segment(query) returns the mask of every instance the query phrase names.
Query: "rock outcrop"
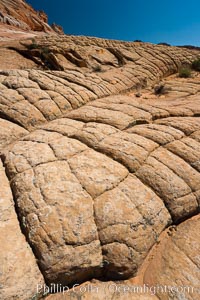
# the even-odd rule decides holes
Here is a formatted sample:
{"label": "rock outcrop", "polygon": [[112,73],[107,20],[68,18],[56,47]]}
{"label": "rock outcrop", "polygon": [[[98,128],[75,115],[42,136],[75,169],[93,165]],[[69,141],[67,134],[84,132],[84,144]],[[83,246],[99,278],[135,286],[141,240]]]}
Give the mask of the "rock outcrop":
{"label": "rock outcrop", "polygon": [[0,191],[0,245],[1,243],[0,252],[0,298],[8,300],[17,299],[21,299],[23,300],[32,298],[33,296],[37,296],[37,284],[44,284],[44,279],[38,268],[35,258],[30,247],[26,241],[25,236],[21,233],[19,222],[15,210],[12,194],[6,174],[1,162],[0,163],[0,180],[1,184]]}
{"label": "rock outcrop", "polygon": [[[199,299],[200,266],[199,255],[200,159],[200,74],[193,71],[191,79],[181,79],[176,75],[180,65],[189,64],[200,55],[198,50],[148,44],[139,42],[131,43],[83,37],[58,35],[49,33],[17,41],[13,36],[10,40],[1,42],[0,55],[1,68],[0,73],[0,173],[1,184],[0,199],[0,300],[21,299],[28,300],[41,298],[45,288],[57,286],[46,299],[52,300],[61,299],[145,299]],[[64,286],[69,288],[65,294],[59,293]],[[2,1],[2,6],[9,4],[17,1]],[[23,19],[21,13],[15,17],[19,22]],[[43,14],[40,18],[46,23],[46,18]],[[22,1],[18,1],[25,7],[30,8]],[[144,288],[135,291],[136,285]],[[186,291],[185,286],[191,287]]]}
{"label": "rock outcrop", "polygon": [[176,283],[175,285],[179,287],[167,291],[167,293],[163,293],[161,289],[157,291],[158,297],[164,300],[171,299],[198,299],[200,294],[199,259],[199,242],[200,238],[199,233],[200,219],[199,215],[186,221],[174,228],[169,232],[167,237],[164,237],[157,250],[153,259],[146,270],[144,277],[144,282],[149,285],[172,286],[172,282]]}
{"label": "rock outcrop", "polygon": [[151,300],[161,299],[165,300],[172,299],[199,299],[200,292],[199,287],[200,280],[199,273],[199,216],[195,216],[177,226],[173,226],[163,232],[156,245],[147,260],[142,270],[142,275],[137,280],[131,279],[126,281],[116,282],[110,281],[105,283],[95,280],[79,285],[74,286],[72,289],[64,291],[55,295],[49,295],[46,299],[50,300],[87,299],[106,299],[110,300],[115,299],[147,300]]}
{"label": "rock outcrop", "polygon": [[61,27],[54,24],[53,27],[49,26],[48,23],[48,18],[44,11],[36,11],[28,4],[25,1],[21,0],[1,0],[0,6],[0,26],[2,26],[1,24],[8,25],[27,31],[47,32],[51,32],[63,33],[62,29]]}

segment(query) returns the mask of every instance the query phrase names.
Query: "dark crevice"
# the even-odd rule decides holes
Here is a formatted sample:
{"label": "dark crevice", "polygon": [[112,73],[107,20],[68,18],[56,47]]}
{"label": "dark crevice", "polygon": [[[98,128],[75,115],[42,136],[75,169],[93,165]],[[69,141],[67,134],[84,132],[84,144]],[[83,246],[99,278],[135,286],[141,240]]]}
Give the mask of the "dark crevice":
{"label": "dark crevice", "polygon": [[[200,115],[196,114],[192,115],[194,116],[189,115],[191,116],[180,115],[176,116],[178,115],[172,116],[174,115],[162,116],[152,116],[152,121],[160,120],[164,119],[173,118],[195,118],[200,117]],[[183,130],[179,129],[179,127],[175,125],[161,124],[158,123],[158,125],[162,125],[169,126],[176,129],[180,131],[181,131]],[[186,135],[187,135],[185,132],[183,133]],[[187,134],[189,135],[191,134]]]}
{"label": "dark crevice", "polygon": [[150,124],[149,120],[136,120],[134,121],[128,125],[128,126],[121,130],[123,131],[127,130],[137,125],[148,124]]}
{"label": "dark crevice", "polygon": [[174,219],[173,224],[177,226],[178,225],[184,222],[193,217],[198,215],[200,212],[200,206],[193,212],[192,212],[186,216],[178,219],[179,220],[175,220]]}
{"label": "dark crevice", "polygon": [[[108,61],[106,62],[102,62],[101,59],[100,59],[94,55],[91,55],[91,57],[101,65],[106,65],[114,67],[118,67],[113,63]],[[98,70],[98,68],[94,69],[95,72],[95,69],[97,73],[99,69],[99,72],[102,72],[101,67],[100,65]]]}
{"label": "dark crevice", "polygon": [[116,58],[118,62],[119,67],[121,67],[125,65],[126,63],[126,61],[123,55],[120,50],[116,48],[108,47],[107,50],[116,57]]}
{"label": "dark crevice", "polygon": [[13,50],[15,51],[23,57],[30,60],[31,61],[32,61],[36,64],[41,68],[41,67],[43,68],[44,66],[41,60],[36,57],[32,54],[30,50],[20,49],[13,47],[8,47],[8,49]]}
{"label": "dark crevice", "polygon": [[82,58],[77,51],[71,49],[68,51],[66,51],[62,53],[65,58],[70,62],[78,67],[88,67],[87,61]]}

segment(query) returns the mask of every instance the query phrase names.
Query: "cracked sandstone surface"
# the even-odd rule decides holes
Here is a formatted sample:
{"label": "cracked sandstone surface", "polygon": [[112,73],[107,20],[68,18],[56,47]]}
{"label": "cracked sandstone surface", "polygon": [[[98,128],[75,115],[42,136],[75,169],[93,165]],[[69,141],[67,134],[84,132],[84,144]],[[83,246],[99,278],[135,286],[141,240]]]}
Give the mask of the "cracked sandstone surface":
{"label": "cracked sandstone surface", "polygon": [[[71,285],[78,283],[85,285],[89,283],[99,287],[101,292],[95,295],[88,292],[81,296],[79,287],[65,295],[59,294],[47,296],[48,300],[65,299],[127,299],[127,294],[111,291],[108,284],[115,283],[127,286],[135,284],[162,285],[189,285],[195,288],[194,293],[184,296],[179,292],[161,294],[158,290],[156,295],[129,294],[129,299],[199,299],[198,288],[200,284],[199,241],[200,167],[200,76],[196,72],[191,79],[179,79],[176,74],[180,65],[191,63],[200,53],[196,50],[141,43],[126,43],[93,38],[46,34],[42,36],[37,34],[34,50],[28,37],[19,42],[12,37],[9,46],[5,40],[1,43],[0,53],[7,53],[7,63],[3,63],[0,72],[0,149],[1,153],[0,176],[1,181],[0,194],[0,298],[4,300],[19,299],[36,299],[37,284],[55,284]],[[154,95],[153,86],[161,81],[167,91],[162,95]],[[13,61],[20,57],[20,62],[13,65]]]}

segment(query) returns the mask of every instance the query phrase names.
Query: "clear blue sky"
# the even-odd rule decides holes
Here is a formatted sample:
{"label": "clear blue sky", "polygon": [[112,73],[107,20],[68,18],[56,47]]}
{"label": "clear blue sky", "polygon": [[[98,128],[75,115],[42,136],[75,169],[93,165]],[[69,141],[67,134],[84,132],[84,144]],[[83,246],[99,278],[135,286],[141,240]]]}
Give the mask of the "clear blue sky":
{"label": "clear blue sky", "polygon": [[131,41],[138,39],[145,41],[154,43],[165,42],[175,45],[179,45],[188,44],[200,46],[200,0],[120,0],[69,0],[27,0],[36,10],[43,10],[49,15],[49,24],[54,22],[62,26],[66,34],[84,35]]}

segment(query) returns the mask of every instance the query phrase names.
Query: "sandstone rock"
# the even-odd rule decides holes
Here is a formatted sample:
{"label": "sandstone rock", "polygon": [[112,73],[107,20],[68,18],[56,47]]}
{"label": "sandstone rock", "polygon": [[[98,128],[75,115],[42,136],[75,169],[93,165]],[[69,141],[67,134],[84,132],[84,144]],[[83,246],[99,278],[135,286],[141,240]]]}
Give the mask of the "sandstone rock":
{"label": "sandstone rock", "polygon": [[[199,110],[199,98],[192,98],[173,100],[161,101],[157,99],[151,103],[128,96],[113,96],[133,88],[137,89],[151,85],[162,76],[176,71],[179,64],[191,60],[196,57],[197,53],[178,48],[174,54],[172,46],[167,49],[151,45],[136,45],[132,43],[124,43],[107,41],[91,38],[87,40],[83,37],[79,37],[79,42],[71,36],[56,36],[51,35],[43,37],[36,37],[31,43],[27,41],[20,46],[16,44],[11,50],[5,50],[8,56],[14,54],[8,51],[16,50],[18,55],[22,54],[29,58],[30,64],[23,57],[22,65],[28,65],[32,68],[39,68],[50,69],[51,71],[32,70],[22,71],[1,71],[2,98],[0,108],[2,114],[26,128],[30,129],[43,122],[62,117],[69,111],[68,117],[86,122],[95,121],[108,124],[121,129],[126,129],[138,123],[150,123],[155,119],[160,119],[161,117],[180,116],[190,117],[197,114]],[[103,68],[101,72],[95,72],[94,67],[97,62]],[[159,73],[164,57],[166,61],[164,71]],[[166,58],[165,51],[173,52],[174,58],[170,58],[171,54]],[[70,112],[70,110],[83,107],[76,111]],[[195,81],[191,83],[193,87],[197,86]],[[197,88],[192,90],[198,92]],[[122,59],[123,64],[119,63]],[[116,53],[116,47],[119,48]]]}
{"label": "sandstone rock", "polygon": [[0,252],[0,298],[3,300],[11,300],[15,299],[24,300],[28,300],[37,294],[37,284],[44,284],[44,281],[37,265],[36,260],[30,247],[21,231],[18,219],[15,210],[14,202],[7,177],[6,176],[1,162],[0,165],[0,178],[1,182],[0,193],[0,245],[1,243]]}
{"label": "sandstone rock", "polygon": [[195,195],[192,188],[192,183],[189,176],[186,172],[189,171],[189,172],[193,178],[197,176],[195,180],[197,180],[197,189],[198,191],[199,177],[199,173],[197,172],[183,161],[177,157],[170,153],[161,149],[157,151],[153,152],[144,165],[138,170],[136,174],[143,182],[147,184],[163,199],[173,218],[175,222],[176,221],[194,214],[199,211],[199,206]]}
{"label": "sandstone rock", "polygon": [[[126,168],[102,154],[96,152],[80,142],[53,132],[37,131],[13,146],[4,154],[6,169],[12,182],[12,187],[15,194],[20,216],[24,220],[28,238],[36,253],[42,270],[48,282],[54,282],[71,283],[87,279],[99,273],[109,278],[126,278],[135,273],[143,260],[161,232],[171,221],[170,215],[160,199],[137,179],[129,174]],[[148,244],[140,237],[148,238]],[[158,210],[156,219],[153,214]],[[130,214],[130,220],[127,220],[127,214]],[[103,219],[106,213],[108,219]],[[119,254],[123,251],[123,257]],[[142,202],[146,198],[146,203]]]}
{"label": "sandstone rock", "polygon": [[[36,64],[31,60],[21,55],[16,51],[15,50],[1,47],[0,50],[0,55],[1,69],[9,69],[32,68],[36,68]],[[0,25],[0,37],[2,36],[1,31],[2,30]],[[18,34],[16,32],[15,35],[13,34],[14,37],[18,36]],[[8,35],[10,34],[10,30],[7,34]],[[19,31],[19,35],[21,34]],[[6,56],[6,61],[5,59]],[[12,34],[12,31],[11,32]],[[6,33],[5,34],[6,36]]]}
{"label": "sandstone rock", "polygon": [[[172,115],[181,116],[185,115],[189,117],[194,115],[198,113],[199,105],[199,99],[193,102],[189,101],[181,101],[177,100],[177,102],[171,101],[164,102],[156,99],[150,103],[145,100],[140,100],[125,96],[116,96],[114,97],[109,97],[94,101],[90,103],[83,107],[71,112],[67,115],[68,117],[86,122],[90,122],[92,121],[96,122],[105,123],[113,126],[122,130],[127,129],[132,126],[136,124],[145,123],[149,123],[153,120],[159,118],[164,117],[164,120],[159,120],[155,123],[162,124],[170,124],[169,121],[174,122],[180,120],[175,118],[165,118]],[[199,129],[199,121],[192,118],[185,118],[185,120],[192,120],[190,121],[196,124],[194,130]],[[178,129],[182,129],[178,127],[172,126]],[[190,126],[185,124],[183,124],[183,126]]]}
{"label": "sandstone rock", "polygon": [[146,271],[144,277],[144,282],[150,285],[157,285],[163,287],[168,286],[173,288],[168,289],[167,292],[161,290],[163,289],[157,290],[157,296],[163,300],[172,299],[199,299],[199,292],[200,274],[199,270],[200,266],[199,259],[199,232],[200,220],[199,215],[184,222],[178,226],[176,228],[169,236],[164,238],[153,259]]}
{"label": "sandstone rock", "polygon": [[0,22],[4,24],[8,24],[22,29],[29,30],[38,31],[53,32],[53,29],[47,24],[48,20],[47,16],[44,12],[40,11],[41,12],[36,12],[32,7],[23,1],[21,0],[2,0],[0,6],[0,12],[1,10],[0,18]]}
{"label": "sandstone rock", "polygon": [[24,129],[16,124],[15,124],[3,119],[0,119],[0,150],[12,142],[24,136],[29,132]]}
{"label": "sandstone rock", "polygon": [[[190,63],[200,55],[198,49],[188,49],[143,43],[121,42],[95,38],[60,35],[60,28],[54,25],[55,34],[47,24],[47,16],[42,12],[37,13],[23,1],[2,0],[0,6],[0,64],[0,150],[5,172],[1,164],[0,219],[1,264],[0,275],[0,299],[37,299],[37,283],[42,288],[45,282],[50,286],[55,284],[69,286],[70,290],[66,294],[48,295],[47,299],[188,299],[198,299],[198,290],[192,296],[179,293],[164,295],[154,288],[156,284],[191,284],[195,289],[199,284],[199,244],[198,237],[200,194],[200,75],[194,72],[190,79],[181,79],[175,74],[181,65]],[[137,284],[141,286],[147,283],[152,289],[149,293],[129,291]],[[154,92],[154,84],[165,85],[167,93],[161,95]],[[85,289],[88,284],[99,290],[97,294]],[[118,286],[116,291],[108,289],[110,285]],[[73,284],[82,284],[73,290]]]}
{"label": "sandstone rock", "polygon": [[[68,119],[62,119],[53,121],[47,125],[40,127],[46,130],[55,130],[55,131],[77,139],[88,145],[88,146],[93,148],[110,156],[115,160],[122,163],[124,165],[132,172],[137,170],[145,160],[148,156],[151,151],[158,147],[158,144],[154,143],[154,142],[139,135],[123,132],[109,125],[101,124],[94,122],[90,122],[86,124],[76,121]],[[74,128],[77,126],[79,126],[75,132]],[[74,126],[71,128],[72,124]]]}
{"label": "sandstone rock", "polygon": [[178,140],[185,135],[184,134],[181,130],[176,129],[169,126],[154,124],[146,124],[144,125],[136,125],[126,131],[128,132],[135,133],[139,135],[141,135],[158,143],[161,145],[164,145],[174,141],[174,140]]}
{"label": "sandstone rock", "polygon": [[[194,233],[194,225],[198,233],[199,215],[192,218],[175,227],[171,227],[162,234],[156,247],[152,250],[144,268],[142,276],[138,281],[130,280],[118,282],[107,282],[105,283],[94,280],[72,288],[63,293],[59,293],[55,295],[51,295],[46,298],[49,300],[79,299],[81,297],[84,299],[128,299],[139,299],[143,300],[148,299],[199,299],[199,261],[198,256],[199,242],[199,238],[198,234]],[[136,292],[138,287],[144,292],[140,293]]]}

